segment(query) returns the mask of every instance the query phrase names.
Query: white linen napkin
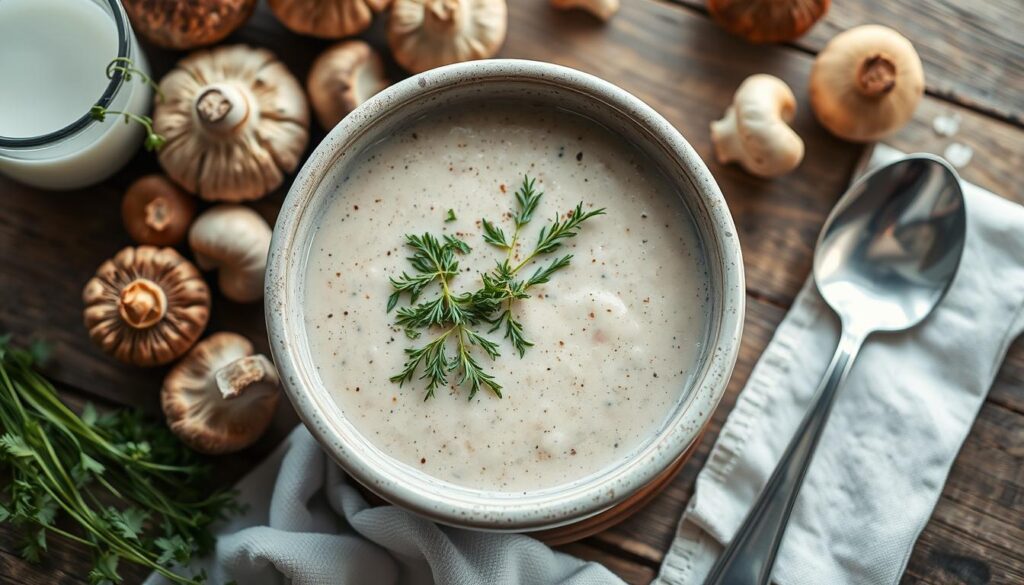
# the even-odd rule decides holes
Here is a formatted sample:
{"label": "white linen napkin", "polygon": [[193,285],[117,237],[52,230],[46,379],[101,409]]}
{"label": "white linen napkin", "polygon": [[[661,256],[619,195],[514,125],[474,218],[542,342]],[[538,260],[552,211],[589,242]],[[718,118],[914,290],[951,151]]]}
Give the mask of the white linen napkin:
{"label": "white linen napkin", "polygon": [[[959,272],[945,299],[927,320],[911,331],[870,336],[837,399],[797,501],[772,576],[778,585],[895,584],[901,577],[917,537],[929,519],[952,464],[986,396],[1010,343],[1024,329],[1024,209],[965,181],[968,236]],[[838,323],[809,278],[752,373],[696,482],[695,491],[656,582],[661,585],[699,585],[742,521],[798,425],[830,359],[838,339]],[[903,153],[880,145],[871,157],[869,168],[900,157]]]}
{"label": "white linen napkin", "polygon": [[[216,549],[211,557],[198,560],[181,573],[188,575],[204,569],[212,585],[222,585],[232,581],[240,585],[424,585],[432,583],[459,585],[503,584],[558,585],[625,585],[603,566],[554,551],[539,541],[522,535],[486,533],[443,527],[395,506],[370,506],[337,465],[330,460],[303,425],[299,425],[273,453],[237,484],[241,502],[249,507],[246,513],[218,529]],[[166,579],[153,573],[143,585],[169,585]]]}

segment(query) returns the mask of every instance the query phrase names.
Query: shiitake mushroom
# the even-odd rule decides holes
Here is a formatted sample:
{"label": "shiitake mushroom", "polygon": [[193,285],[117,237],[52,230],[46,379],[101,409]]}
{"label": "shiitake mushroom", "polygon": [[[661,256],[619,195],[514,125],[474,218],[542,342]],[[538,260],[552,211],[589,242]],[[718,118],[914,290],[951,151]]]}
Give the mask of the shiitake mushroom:
{"label": "shiitake mushroom", "polygon": [[169,363],[188,351],[203,332],[208,322],[210,309],[210,293],[197,268],[173,249],[148,246],[126,247],[99,267],[94,277],[88,281],[83,290],[84,321],[91,338],[102,350],[123,362],[140,366],[155,366]]}
{"label": "shiitake mushroom", "polygon": [[150,42],[163,48],[183,50],[216,43],[241,26],[251,16],[257,0],[123,0],[123,5],[132,25],[134,31]]}

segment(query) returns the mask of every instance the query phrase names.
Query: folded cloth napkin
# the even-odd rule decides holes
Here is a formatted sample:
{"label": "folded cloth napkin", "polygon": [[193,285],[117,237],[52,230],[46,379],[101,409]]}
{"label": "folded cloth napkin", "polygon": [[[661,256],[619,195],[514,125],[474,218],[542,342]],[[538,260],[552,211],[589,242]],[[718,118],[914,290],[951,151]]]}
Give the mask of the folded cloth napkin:
{"label": "folded cloth napkin", "polygon": [[[868,339],[837,399],[799,496],[777,559],[772,581],[780,585],[886,584],[898,582],[917,538],[930,517],[951,466],[979,410],[1011,342],[1024,328],[1024,208],[968,183],[963,183],[967,213],[967,240],[959,272],[945,299],[925,322],[906,332],[874,335]],[[785,448],[803,415],[838,342],[839,324],[809,279],[752,373],[696,481],[695,491],[656,582],[662,585],[700,584],[723,548],[736,531]],[[903,156],[897,151],[879,145],[868,166],[873,167]]]}
{"label": "folded cloth napkin", "polygon": [[[215,555],[196,562],[187,572],[207,571],[212,585],[233,581],[241,585],[372,585],[427,584],[431,583],[479,585],[526,584],[606,585],[623,583],[604,567],[553,551],[539,541],[522,535],[485,533],[443,527],[394,506],[370,507],[343,472],[328,458],[303,425],[298,426],[270,457],[239,482],[240,501],[249,507],[246,514],[219,528]],[[145,585],[163,585],[168,581],[152,574]]]}

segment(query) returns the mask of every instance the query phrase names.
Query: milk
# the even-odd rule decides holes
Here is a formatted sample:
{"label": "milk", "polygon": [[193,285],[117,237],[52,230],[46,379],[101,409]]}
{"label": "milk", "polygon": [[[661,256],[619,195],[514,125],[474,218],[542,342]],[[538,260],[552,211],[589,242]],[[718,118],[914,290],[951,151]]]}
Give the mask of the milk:
{"label": "milk", "polygon": [[[106,91],[110,81],[106,75],[107,65],[118,56],[119,37],[115,18],[123,21],[129,47],[127,53],[136,68],[147,71],[148,67],[120,6],[112,15],[109,3],[90,0],[0,0],[0,172],[26,183],[45,188],[66,189],[84,186],[101,180],[119,169],[136,151],[144,133],[138,124],[124,125],[122,118],[111,116],[104,122],[91,122],[73,135],[33,145],[15,145],[3,140],[39,137],[62,129],[82,118]],[[108,109],[145,114],[151,99],[151,91],[136,77],[122,83]]]}

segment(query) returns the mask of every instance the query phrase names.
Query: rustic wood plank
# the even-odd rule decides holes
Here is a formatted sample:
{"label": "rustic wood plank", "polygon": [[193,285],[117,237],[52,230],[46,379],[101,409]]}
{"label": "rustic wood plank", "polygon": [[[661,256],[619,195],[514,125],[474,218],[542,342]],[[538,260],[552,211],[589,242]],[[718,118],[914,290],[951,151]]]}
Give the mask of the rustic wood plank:
{"label": "rustic wood plank", "polygon": [[[1021,390],[1024,386],[1024,338],[1018,338],[1015,343],[1011,345],[1006,359],[989,393],[988,400],[1010,410],[1024,414],[1024,394]],[[1024,445],[1018,447],[1018,455],[1024,454]]]}
{"label": "rustic wood plank", "polygon": [[[804,36],[791,44],[806,51],[817,53],[839,32],[864,24],[883,24],[898,30],[913,42],[924,64],[927,89],[930,94],[990,114],[1024,128],[1024,103],[1020,100],[1024,87],[1024,43],[1020,34],[1024,27],[1024,11],[1019,0],[988,0],[984,2],[966,2],[955,0],[844,0],[832,2],[829,13]],[[706,14],[706,0],[668,0],[701,12]]]}
{"label": "rustic wood plank", "polygon": [[586,560],[600,563],[631,585],[646,585],[652,581],[656,574],[656,570],[646,564],[625,558],[618,554],[593,547],[585,543],[578,542],[558,547],[558,550]]}
{"label": "rustic wood plank", "polygon": [[[1021,170],[1024,166],[1024,131],[1011,125],[997,122],[991,118],[935,99],[926,98],[919,107],[914,117],[908,125],[884,142],[906,152],[928,152],[942,156],[950,145],[956,143],[969,147],[974,153],[970,163],[957,170],[962,178],[1015,202],[1024,204],[1024,184],[1021,180]],[[933,130],[933,122],[938,116],[959,115],[961,120],[959,133],[951,137],[942,137]],[[1019,93],[1024,101],[1024,87]]]}

